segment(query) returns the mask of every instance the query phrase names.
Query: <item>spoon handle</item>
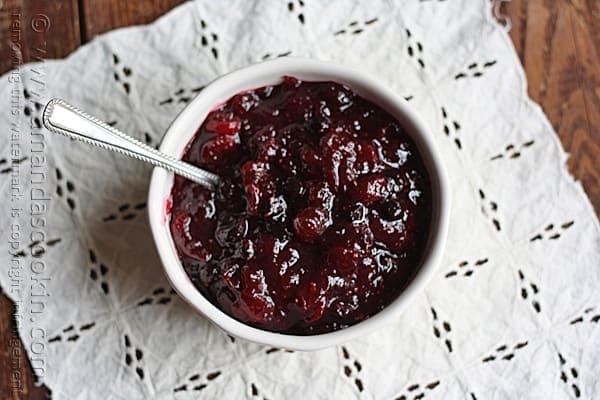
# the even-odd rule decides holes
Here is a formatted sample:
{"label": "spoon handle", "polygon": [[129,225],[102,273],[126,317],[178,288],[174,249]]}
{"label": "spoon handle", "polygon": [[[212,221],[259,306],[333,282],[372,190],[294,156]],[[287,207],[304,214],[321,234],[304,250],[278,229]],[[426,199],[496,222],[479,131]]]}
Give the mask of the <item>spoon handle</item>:
{"label": "spoon handle", "polygon": [[161,152],[127,135],[115,128],[85,113],[61,99],[52,99],[47,104],[43,113],[43,124],[51,132],[56,133],[126,155],[162,168],[175,173],[213,190],[218,182],[219,177],[211,172],[206,171]]}

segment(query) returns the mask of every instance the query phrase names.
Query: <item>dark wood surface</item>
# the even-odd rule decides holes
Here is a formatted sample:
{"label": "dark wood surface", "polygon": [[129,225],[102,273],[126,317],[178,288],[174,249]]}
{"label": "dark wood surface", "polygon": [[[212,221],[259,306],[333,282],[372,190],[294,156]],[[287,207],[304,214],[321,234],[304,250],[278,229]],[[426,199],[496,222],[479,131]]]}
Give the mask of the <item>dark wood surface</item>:
{"label": "dark wood surface", "polygon": [[138,0],[130,1],[108,0],[87,0],[81,2],[82,5],[80,14],[84,22],[82,25],[85,33],[83,36],[86,41],[98,34],[120,27],[132,25],[149,23],[175,6],[184,2],[184,0]]}
{"label": "dark wood surface", "polygon": [[[41,57],[46,58],[60,58],[67,55],[81,44],[78,4],[76,0],[60,0],[56,1],[38,0],[0,0],[0,73],[3,73],[14,67],[15,59],[20,58],[25,62]],[[47,28],[43,27],[44,22],[48,22]]]}
{"label": "dark wood surface", "polygon": [[600,216],[600,0],[514,0],[509,3],[504,3],[501,9],[512,21],[511,37],[525,69],[528,80],[528,90],[530,97],[541,105],[558,134],[565,150],[571,154],[568,163],[569,170],[582,183],[596,210],[596,214]]}
{"label": "dark wood surface", "polygon": [[[529,93],[533,100],[541,104],[557,132],[565,149],[571,154],[568,164],[570,170],[577,179],[581,180],[598,214],[600,208],[600,0],[514,0],[509,3],[502,3],[500,11],[512,21],[511,37],[525,68],[529,84]],[[20,45],[22,63],[40,57],[39,47],[45,48],[45,58],[58,58],[63,57],[96,35],[117,27],[148,23],[184,0],[137,0],[133,1],[111,0],[0,0],[0,74],[10,70],[15,64],[14,46],[9,45],[15,40],[12,33],[15,19],[20,21],[20,36],[17,41]],[[35,387],[32,373],[23,348],[19,341],[15,342],[14,305],[2,294],[0,300],[0,399],[42,399],[47,397],[47,389]],[[50,23],[47,30],[32,27],[32,20],[45,16]],[[15,373],[21,376],[22,390],[13,390]],[[18,354],[19,365],[15,366],[11,353]]]}

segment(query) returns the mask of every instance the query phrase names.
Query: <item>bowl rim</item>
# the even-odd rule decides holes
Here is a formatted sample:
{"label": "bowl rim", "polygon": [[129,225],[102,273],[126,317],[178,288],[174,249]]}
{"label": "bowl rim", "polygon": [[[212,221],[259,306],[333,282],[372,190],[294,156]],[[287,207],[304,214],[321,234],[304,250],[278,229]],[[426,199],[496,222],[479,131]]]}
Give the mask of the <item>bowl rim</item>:
{"label": "bowl rim", "polygon": [[433,276],[442,258],[448,230],[450,207],[450,189],[445,170],[432,135],[427,126],[405,100],[382,83],[359,70],[343,65],[317,60],[293,57],[284,57],[251,65],[220,76],[211,82],[191,101],[185,106],[168,127],[158,149],[175,157],[180,158],[207,114],[217,105],[242,91],[280,82],[284,75],[291,75],[307,81],[333,81],[348,85],[352,90],[381,107],[397,119],[415,143],[429,175],[432,192],[432,213],[429,237],[419,269],[394,301],[373,316],[353,325],[333,332],[311,335],[292,335],[268,331],[246,325],[230,316],[214,305],[197,290],[188,277],[177,255],[169,228],[167,210],[174,174],[157,167],[152,172],[148,196],[148,211],[151,230],[166,275],[173,288],[191,306],[229,334],[239,338],[271,346],[293,350],[315,350],[339,344],[370,332],[394,320],[416,296]]}

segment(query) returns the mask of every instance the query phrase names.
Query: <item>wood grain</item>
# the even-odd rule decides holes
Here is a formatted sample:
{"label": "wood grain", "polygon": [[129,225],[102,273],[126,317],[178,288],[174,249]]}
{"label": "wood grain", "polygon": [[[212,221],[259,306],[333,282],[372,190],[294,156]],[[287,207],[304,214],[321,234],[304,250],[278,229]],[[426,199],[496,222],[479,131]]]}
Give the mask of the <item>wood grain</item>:
{"label": "wood grain", "polygon": [[[557,132],[565,149],[572,154],[567,165],[575,177],[581,180],[599,215],[600,213],[600,0],[514,0],[509,3],[502,3],[501,12],[509,16],[512,22],[511,37],[524,66],[529,83],[529,93],[533,100],[541,104]],[[147,23],[185,0],[136,0],[132,1],[112,0],[0,0],[0,74],[12,69],[14,60],[11,42],[15,38],[10,34],[15,11],[21,21],[21,33],[17,41],[22,49],[22,61],[27,62],[40,53],[34,50],[45,43],[46,58],[64,57],[78,46],[98,34],[118,27]],[[0,399],[20,399],[37,400],[47,398],[47,389],[35,387],[33,375],[20,341],[14,342],[15,325],[13,319],[14,305],[2,294],[0,300]],[[31,19],[38,14],[45,14],[50,21],[50,29],[42,34],[31,29]],[[21,394],[11,391],[14,373],[20,373],[23,385]],[[10,353],[14,349],[20,349],[20,364],[15,369]]]}
{"label": "wood grain", "polygon": [[147,0],[141,1],[137,0],[133,1],[111,0],[84,0],[82,3],[82,13],[84,21],[85,41],[89,40],[96,35],[118,27],[140,24],[147,24],[174,7],[184,2],[186,0]]}
{"label": "wood grain", "polygon": [[[4,73],[15,66],[19,59],[23,62],[32,61],[39,57],[48,58],[58,58],[66,56],[81,44],[78,5],[77,0],[0,0],[0,73]],[[49,23],[48,28],[44,28],[42,19]]]}
{"label": "wood grain", "polygon": [[16,330],[16,325],[13,317],[15,312],[15,306],[6,296],[2,295],[0,297],[0,399],[5,400],[15,400],[24,399],[35,400],[47,398],[48,390],[44,387],[36,387],[28,358]]}
{"label": "wood grain", "polygon": [[501,10],[509,16],[512,22],[511,36],[525,69],[528,80],[528,89],[530,97],[541,105],[558,134],[565,150],[570,153],[568,167],[572,174],[581,181],[595,208],[596,214],[600,216],[600,2],[596,0],[514,0],[509,3],[504,3]]}

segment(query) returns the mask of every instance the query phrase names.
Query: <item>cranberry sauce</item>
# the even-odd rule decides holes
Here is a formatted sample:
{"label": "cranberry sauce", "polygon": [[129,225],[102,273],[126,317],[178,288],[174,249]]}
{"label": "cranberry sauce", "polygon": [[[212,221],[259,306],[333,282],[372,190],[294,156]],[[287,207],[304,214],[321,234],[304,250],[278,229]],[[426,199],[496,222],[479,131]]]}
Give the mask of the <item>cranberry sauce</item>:
{"label": "cranberry sauce", "polygon": [[223,184],[214,193],[181,177],[176,177],[172,195],[171,231],[185,270],[198,290],[224,312],[249,325],[272,331],[305,335],[333,331],[356,323],[376,313],[396,298],[418,268],[428,236],[431,210],[430,183],[426,170],[414,144],[394,118],[374,104],[360,97],[347,87],[333,82],[304,82],[286,76],[283,83],[238,94],[209,114],[182,159],[221,175]]}

